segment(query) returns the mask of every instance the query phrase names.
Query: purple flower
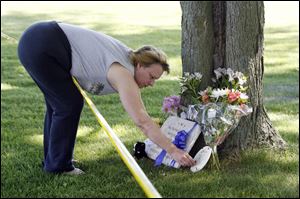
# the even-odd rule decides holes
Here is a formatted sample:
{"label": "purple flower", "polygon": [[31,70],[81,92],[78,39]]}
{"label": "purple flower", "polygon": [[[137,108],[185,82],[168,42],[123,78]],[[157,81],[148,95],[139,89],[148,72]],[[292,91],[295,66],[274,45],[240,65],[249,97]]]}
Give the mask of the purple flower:
{"label": "purple flower", "polygon": [[172,113],[177,112],[178,107],[179,109],[180,103],[180,96],[168,96],[170,97],[165,97],[163,102],[162,111],[166,113]]}

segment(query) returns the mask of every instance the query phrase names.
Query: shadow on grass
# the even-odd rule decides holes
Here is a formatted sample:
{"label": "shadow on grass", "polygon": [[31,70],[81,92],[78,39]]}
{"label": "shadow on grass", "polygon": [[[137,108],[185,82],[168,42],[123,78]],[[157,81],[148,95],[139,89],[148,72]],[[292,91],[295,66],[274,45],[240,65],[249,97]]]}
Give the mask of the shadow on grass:
{"label": "shadow on grass", "polygon": [[[2,165],[2,170],[5,174],[5,178],[3,184],[2,196],[32,196],[41,197],[50,194],[57,197],[63,196],[67,193],[69,197],[76,197],[80,196],[93,197],[108,196],[121,197],[125,195],[129,196],[144,197],[143,193],[118,155],[109,142],[103,145],[94,135],[99,132],[91,132],[87,135],[77,139],[76,147],[95,146],[108,147],[101,153],[101,148],[90,151],[75,153],[75,157],[80,161],[79,167],[84,169],[88,175],[76,180],[71,180],[68,177],[48,175],[42,172],[40,167],[40,163],[42,156],[42,146],[33,143],[23,137],[37,133],[28,123],[25,119],[24,121],[16,123],[20,129],[24,129],[27,133],[23,134],[15,134],[14,139],[10,139],[12,135],[7,131],[8,127],[2,131],[2,150],[4,154],[1,159],[6,163]],[[221,173],[210,169],[205,169],[201,172],[194,174],[187,169],[181,170],[172,169],[164,166],[158,167],[153,167],[153,161],[147,160],[142,160],[138,161],[139,164],[161,194],[166,197],[221,197],[225,195],[234,197],[251,196],[261,197],[282,196],[289,196],[293,197],[297,192],[297,188],[290,185],[290,181],[289,176],[297,174],[297,160],[293,159],[289,161],[280,160],[280,156],[275,160],[270,157],[271,152],[255,152],[246,155],[243,159],[241,163],[233,163],[225,166]],[[165,87],[167,92],[172,93],[172,89],[177,85],[177,81],[171,80],[159,81],[160,87]],[[163,89],[155,88],[143,90],[143,94],[150,96],[156,93],[156,97],[165,95]],[[126,136],[120,138],[130,151],[135,141],[131,139],[124,139]],[[111,100],[106,99],[104,107],[111,106]],[[109,119],[111,126],[119,124],[113,119]],[[32,108],[36,106],[28,101],[27,106]],[[18,186],[18,189],[4,189],[8,187],[15,187]],[[92,158],[85,160],[87,156],[91,156],[92,153]],[[20,173],[19,177],[15,178],[16,173]],[[126,118],[121,120],[126,124]],[[265,190],[270,190],[271,186],[271,192],[265,192]],[[90,120],[96,120],[92,116]],[[296,144],[294,139],[292,143]],[[33,190],[31,187],[37,187]],[[259,188],[255,187],[259,184]]]}
{"label": "shadow on grass", "polygon": [[271,27],[265,28],[265,34],[279,34],[284,33],[288,34],[293,33],[298,33],[299,35],[299,28],[296,26],[283,26],[279,27]]}
{"label": "shadow on grass", "polygon": [[[86,175],[77,178],[58,175],[47,174],[42,171],[40,165],[42,148],[31,143],[25,142],[20,136],[18,145],[11,146],[12,151],[6,151],[6,156],[1,158],[5,163],[2,164],[2,172],[5,173],[5,177],[2,181],[2,188],[1,195],[4,196],[42,197],[50,195],[56,197],[69,195],[67,197],[98,197],[102,196],[117,197],[145,197],[143,192],[134,179],[131,174],[114,149],[108,145],[108,149],[103,152],[99,151],[94,154],[91,159],[85,160],[86,155],[91,157],[88,150],[75,155],[80,162],[75,165],[86,171]],[[277,153],[275,160],[273,152],[258,151],[254,151],[244,155],[242,162],[229,164],[223,167],[221,172],[206,168],[200,172],[196,173],[192,173],[187,169],[174,169],[164,166],[154,168],[152,160],[144,159],[136,161],[163,197],[220,197],[224,196],[239,197],[277,197],[288,196],[295,197],[297,193],[297,187],[290,184],[290,180],[291,175],[297,175],[298,167],[298,162],[295,158],[285,162]],[[86,145],[87,143],[78,142],[77,145]],[[91,144],[97,144],[97,140],[93,140]],[[11,189],[8,187],[19,187],[16,189]],[[124,143],[128,148],[128,142]]]}
{"label": "shadow on grass", "polygon": [[[117,29],[118,25],[117,23],[109,23],[101,21],[95,21],[91,24],[76,21],[76,19],[70,19],[71,23],[84,27],[84,26],[89,25],[90,29],[97,31],[104,32],[117,39],[118,39],[127,45],[132,48],[137,48],[143,45],[147,44],[156,46],[163,49],[169,56],[171,58],[180,54],[180,42],[181,30],[177,29],[166,29],[162,27],[140,26],[145,28],[149,31],[138,34],[128,34],[124,35],[120,34],[112,34],[113,30]],[[12,12],[8,15],[1,16],[1,25],[4,32],[13,37],[19,39],[23,31],[30,25],[38,21],[50,20],[63,21],[56,18],[55,16],[43,14],[31,15],[19,12]],[[100,13],[104,18],[111,19],[112,15]],[[68,12],[63,15],[70,16],[78,15],[78,13]],[[138,28],[135,26],[128,26],[128,29]]]}

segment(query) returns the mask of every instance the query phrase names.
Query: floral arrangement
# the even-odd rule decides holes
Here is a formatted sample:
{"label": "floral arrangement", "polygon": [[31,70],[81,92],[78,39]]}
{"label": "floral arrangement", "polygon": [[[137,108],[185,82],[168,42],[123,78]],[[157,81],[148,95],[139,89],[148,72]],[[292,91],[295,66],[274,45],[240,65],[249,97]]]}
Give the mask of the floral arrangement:
{"label": "floral arrangement", "polygon": [[217,152],[217,146],[223,142],[230,133],[238,124],[241,117],[247,115],[252,112],[252,108],[249,105],[249,98],[246,93],[247,89],[246,85],[247,79],[243,73],[236,71],[234,71],[230,68],[219,68],[213,71],[215,76],[212,78],[213,86],[209,86],[204,90],[199,90],[201,82],[202,76],[200,73],[185,73],[183,77],[180,80],[180,96],[173,96],[164,98],[162,110],[167,114],[180,116],[182,118],[197,122],[200,126],[206,142],[213,150],[212,156],[213,162],[219,170],[220,167]]}
{"label": "floral arrangement", "polygon": [[173,115],[177,115],[178,110],[180,106],[180,97],[178,96],[171,96],[169,97],[165,97],[163,102],[162,111],[168,114]]}
{"label": "floral arrangement", "polygon": [[212,102],[214,103],[221,102],[234,105],[237,104],[244,104],[248,102],[248,97],[246,93],[247,87],[243,87],[246,82],[246,77],[243,73],[239,72],[235,72],[231,69],[219,68],[215,70],[214,71],[216,77],[212,79],[214,83],[214,88],[210,87],[209,87],[203,91],[199,91],[199,101],[205,104]]}
{"label": "floral arrangement", "polygon": [[197,72],[195,73],[191,73],[185,72],[183,77],[180,80],[180,91],[181,101],[181,105],[194,104],[199,103],[199,96],[198,92],[197,92],[200,87],[201,82],[202,78],[202,74]]}

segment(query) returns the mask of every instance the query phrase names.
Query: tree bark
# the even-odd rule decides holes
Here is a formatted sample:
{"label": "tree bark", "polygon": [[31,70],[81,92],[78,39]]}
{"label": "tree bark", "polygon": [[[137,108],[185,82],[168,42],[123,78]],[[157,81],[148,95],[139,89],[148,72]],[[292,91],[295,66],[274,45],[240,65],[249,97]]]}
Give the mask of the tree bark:
{"label": "tree bark", "polygon": [[248,146],[263,145],[268,145],[274,147],[284,148],[286,143],[272,125],[263,105],[263,85],[264,63],[263,59],[264,35],[264,6],[262,1],[234,2],[227,1],[226,4],[227,13],[226,14],[226,23],[228,24],[226,27],[226,68],[230,67],[234,70],[241,71],[249,76],[249,84],[248,95],[253,108],[253,113],[248,117],[242,120],[236,130],[232,134],[225,144],[225,148],[231,148],[236,146],[243,149]]}
{"label": "tree bark", "polygon": [[214,41],[212,21],[212,5],[210,2],[202,1],[189,1],[187,2],[181,2],[182,12],[182,30],[182,58],[183,72],[201,72],[203,76],[202,81],[201,87],[199,89],[204,89],[204,86],[212,83],[210,77],[213,71],[212,64],[213,66],[213,59],[212,59],[214,47],[213,46]]}
{"label": "tree bark", "polygon": [[233,131],[220,148],[223,153],[234,150],[245,149],[250,147],[265,146],[270,146],[278,148],[285,148],[286,143],[272,125],[263,104],[263,84],[262,84],[264,69],[263,53],[264,31],[264,6],[262,1],[249,1],[245,2],[233,1],[195,2],[181,1],[182,15],[182,63],[184,72],[201,72],[204,78],[200,90],[204,89],[211,84],[210,80],[213,74],[213,70],[220,67],[230,68],[241,72],[248,76],[248,82],[249,86],[248,93],[253,110],[252,115],[242,118],[237,128]]}
{"label": "tree bark", "polygon": [[214,46],[213,65],[215,70],[219,67],[223,67],[225,64],[225,59],[224,61],[225,55],[225,49],[226,39],[225,35],[226,21],[226,5],[225,1],[214,1],[212,2],[213,6],[213,25],[215,44],[214,42]]}

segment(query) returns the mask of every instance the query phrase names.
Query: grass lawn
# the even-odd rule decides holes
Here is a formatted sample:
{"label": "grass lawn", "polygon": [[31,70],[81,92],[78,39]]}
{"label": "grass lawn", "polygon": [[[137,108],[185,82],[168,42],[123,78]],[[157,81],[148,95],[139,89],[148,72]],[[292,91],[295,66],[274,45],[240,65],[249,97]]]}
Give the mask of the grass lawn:
{"label": "grass lawn", "polygon": [[[280,151],[264,149],[254,149],[243,152],[241,161],[229,164],[224,164],[221,172],[207,168],[197,173],[192,173],[187,169],[176,170],[163,166],[156,168],[151,160],[141,160],[137,162],[163,197],[299,197],[299,20],[299,2],[283,3],[266,2],[265,44],[264,103],[272,123],[289,145],[286,151]],[[1,197],[145,197],[144,193],[118,155],[105,132],[101,129],[95,117],[86,104],[82,112],[75,150],[75,159],[80,161],[75,165],[86,171],[85,175],[75,177],[47,174],[42,171],[41,162],[43,155],[43,124],[45,107],[43,96],[33,81],[19,62],[16,52],[17,43],[1,36]],[[87,3],[73,2],[5,2],[1,1],[1,32],[18,39],[24,29],[35,21],[44,20],[56,20],[72,23],[106,33],[120,40],[133,49],[145,44],[151,44],[163,49],[169,57],[172,72],[158,81],[154,87],[143,89],[142,95],[147,110],[154,119],[162,118],[161,106],[163,97],[179,93],[178,78],[181,74],[181,26],[181,12],[179,2],[91,2]],[[132,151],[134,143],[147,139],[133,123],[121,105],[117,94],[105,96],[89,96],[128,149]]]}

